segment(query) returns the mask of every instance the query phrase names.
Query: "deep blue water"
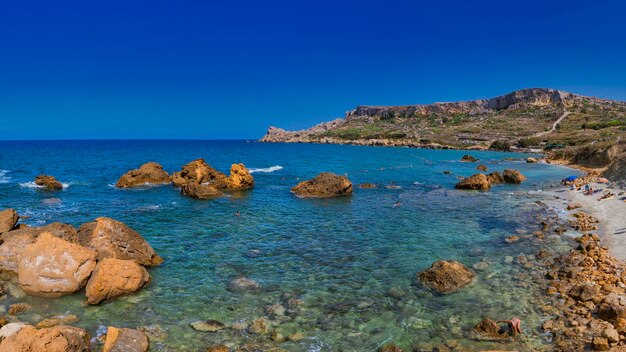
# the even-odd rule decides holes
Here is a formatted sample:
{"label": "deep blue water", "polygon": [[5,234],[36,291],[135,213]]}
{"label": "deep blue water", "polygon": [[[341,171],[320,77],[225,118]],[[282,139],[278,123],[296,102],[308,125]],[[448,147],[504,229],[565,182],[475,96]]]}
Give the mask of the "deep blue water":
{"label": "deep blue water", "polygon": [[[488,192],[455,191],[456,177],[474,174],[477,163],[460,163],[459,158],[469,152],[309,144],[266,144],[242,141],[27,141],[21,142],[0,142],[0,208],[11,207],[29,218],[23,222],[38,226],[59,220],[76,226],[104,215],[124,222],[142,234],[166,261],[150,271],[153,281],[138,294],[93,307],[83,306],[84,294],[54,299],[23,297],[13,282],[4,282],[11,294],[5,304],[24,300],[35,308],[19,319],[32,322],[67,311],[82,318],[78,324],[93,333],[107,325],[130,327],[157,325],[167,333],[151,342],[154,351],[201,351],[216,343],[238,344],[249,341],[272,343],[268,338],[230,330],[218,333],[196,332],[188,324],[199,319],[216,319],[228,324],[251,321],[265,315],[266,307],[281,302],[282,294],[291,294],[304,300],[301,310],[274,322],[274,328],[285,335],[301,331],[306,337],[298,342],[276,344],[288,351],[372,351],[386,341],[395,341],[407,348],[412,344],[443,343],[452,339],[473,347],[466,334],[485,314],[501,320],[517,314],[525,321],[525,338],[511,346],[523,350],[541,349],[545,339],[534,331],[544,318],[536,301],[543,289],[537,285],[518,285],[514,278],[520,269],[506,257],[537,251],[533,246],[504,244],[504,238],[517,232],[537,230],[534,191],[549,187],[573,172],[563,167],[503,160],[527,155],[492,152],[471,152],[492,170],[520,169],[529,179],[521,185],[498,185]],[[112,186],[123,173],[148,161],[160,162],[168,172],[179,171],[182,165],[199,157],[226,173],[232,163],[242,162],[250,169],[272,168],[273,172],[254,172],[256,188],[216,200],[204,201],[185,198],[172,185],[122,191]],[[456,259],[470,267],[481,260],[489,263],[472,286],[452,295],[435,295],[414,282],[415,273],[427,269],[437,259]],[[351,197],[322,200],[300,199],[289,192],[292,186],[323,171],[345,174],[356,184],[367,182],[381,185],[375,190],[362,190],[357,187]],[[243,274],[259,282],[264,290],[255,294],[232,293],[226,290],[229,280]],[[42,173],[53,175],[68,186],[59,192],[48,192],[31,186],[35,176]],[[399,299],[386,294],[392,287],[407,293]],[[390,183],[401,188],[386,188]]]}

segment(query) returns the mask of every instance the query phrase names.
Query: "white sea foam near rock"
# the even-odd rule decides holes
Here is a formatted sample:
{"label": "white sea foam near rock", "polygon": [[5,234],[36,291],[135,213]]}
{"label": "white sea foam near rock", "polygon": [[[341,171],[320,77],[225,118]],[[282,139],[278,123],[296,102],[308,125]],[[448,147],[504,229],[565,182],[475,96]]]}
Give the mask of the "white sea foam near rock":
{"label": "white sea foam near rock", "polygon": [[274,165],[276,166],[273,166],[265,168],[250,168],[249,171],[251,173],[271,173],[275,171],[278,171],[283,169],[283,167],[279,165]]}
{"label": "white sea foam near rock", "polygon": [[10,182],[11,178],[11,177],[7,175],[9,172],[9,170],[0,170],[0,184],[5,184]]}
{"label": "white sea foam near rock", "polygon": [[[38,185],[33,181],[29,181],[31,182],[27,182],[19,183],[20,187],[35,189],[42,189],[46,187],[44,186]],[[68,183],[61,183],[63,188],[64,189],[68,188],[71,185]]]}

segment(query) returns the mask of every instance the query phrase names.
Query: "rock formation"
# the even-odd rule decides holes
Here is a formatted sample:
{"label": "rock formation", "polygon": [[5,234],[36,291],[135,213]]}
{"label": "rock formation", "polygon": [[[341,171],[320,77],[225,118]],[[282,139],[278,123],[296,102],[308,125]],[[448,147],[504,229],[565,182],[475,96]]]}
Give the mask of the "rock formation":
{"label": "rock formation", "polygon": [[488,171],[488,167],[486,166],[487,165],[481,164],[477,166],[476,170],[486,172]]}
{"label": "rock formation", "polygon": [[181,192],[183,195],[198,199],[211,199],[220,197],[225,195],[214,186],[209,184],[185,183],[181,188]]}
{"label": "rock formation", "polygon": [[487,175],[487,177],[489,181],[492,185],[496,184],[500,184],[505,182],[503,177],[501,173],[496,171],[494,171]]}
{"label": "rock formation", "polygon": [[59,190],[63,188],[63,185],[57,180],[52,176],[46,175],[38,175],[35,180],[35,184],[44,187],[49,190]]}
{"label": "rock formation", "polygon": [[116,187],[124,188],[128,188],[146,185],[147,184],[166,184],[171,182],[171,176],[165,171],[161,165],[155,162],[149,162],[140,166],[140,168],[131,170],[120,177],[116,184]]}
{"label": "rock formation", "polygon": [[0,352],[90,352],[90,336],[88,332],[79,328],[68,326],[57,326],[49,328],[37,329],[30,325],[25,325],[3,339],[0,343]]}
{"label": "rock formation", "polygon": [[424,285],[441,293],[450,293],[456,291],[472,282],[472,281],[475,276],[476,275],[462,264],[456,261],[446,261],[438,260],[432,264],[430,268],[424,272],[418,273],[418,277]]}
{"label": "rock formation", "polygon": [[488,177],[483,174],[475,174],[462,180],[455,185],[455,188],[459,189],[472,190],[486,190],[490,189],[491,185],[490,181],[489,181]]}
{"label": "rock formation", "polygon": [[325,198],[348,195],[352,194],[353,189],[352,184],[346,177],[326,172],[324,172],[310,180],[302,181],[290,190],[299,197],[308,198]]}
{"label": "rock formation", "polygon": [[120,296],[133,293],[139,290],[150,281],[150,277],[146,269],[131,260],[126,260],[107,258],[98,262],[87,284],[86,288],[87,304],[96,304]]}
{"label": "rock formation", "polygon": [[133,329],[110,327],[107,330],[106,337],[102,352],[147,352],[149,347],[149,341],[147,336],[143,332]]}
{"label": "rock formation", "polygon": [[526,180],[526,177],[517,170],[509,169],[505,169],[502,174],[503,178],[506,183],[518,184],[521,183]]}
{"label": "rock formation", "polygon": [[26,293],[39,296],[55,297],[73,293],[81,289],[85,284],[96,264],[96,252],[76,244],[68,242],[49,233],[45,232],[40,234],[35,242],[26,246],[20,256],[17,268],[18,280],[19,285]]}
{"label": "rock formation", "polygon": [[9,231],[14,228],[17,223],[19,219],[18,213],[13,209],[6,209],[1,211],[0,212],[0,234]]}
{"label": "rock formation", "polygon": [[81,226],[78,231],[78,241],[81,245],[96,251],[98,260],[109,258],[132,260],[141,265],[148,266],[155,266],[160,264],[164,260],[157,255],[149,244],[140,234],[133,230],[123,223],[109,218],[101,217],[92,222],[86,223]]}
{"label": "rock formation", "polygon": [[464,155],[461,159],[460,161],[463,162],[475,162],[479,161],[478,159],[470,155]]}
{"label": "rock formation", "polygon": [[197,159],[183,166],[181,172],[176,172],[172,175],[172,179],[175,186],[181,187],[182,194],[199,199],[210,199],[222,196],[221,190],[242,190],[249,189],[254,187],[254,178],[245,167],[243,164],[232,164],[229,177],[213,168],[202,159]]}

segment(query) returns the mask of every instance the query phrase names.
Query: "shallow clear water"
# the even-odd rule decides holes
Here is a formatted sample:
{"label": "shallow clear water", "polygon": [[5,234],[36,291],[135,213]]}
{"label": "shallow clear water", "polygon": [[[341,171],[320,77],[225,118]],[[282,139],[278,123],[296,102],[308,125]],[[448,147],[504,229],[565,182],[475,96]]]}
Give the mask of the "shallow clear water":
{"label": "shallow clear water", "polygon": [[[202,351],[212,344],[251,341],[272,342],[267,338],[230,330],[217,333],[196,332],[188,324],[199,319],[216,319],[228,324],[264,317],[267,306],[285,301],[280,296],[288,293],[305,300],[301,309],[274,323],[284,335],[302,331],[304,340],[276,344],[288,351],[370,351],[390,340],[408,348],[411,344],[439,344],[456,340],[462,346],[485,348],[502,345],[467,340],[467,333],[484,315],[503,320],[515,315],[524,320],[524,339],[505,345],[523,350],[541,350],[547,341],[536,331],[543,318],[540,309],[541,283],[519,283],[520,267],[505,257],[536,253],[538,245],[506,245],[503,239],[519,230],[528,231],[539,229],[535,217],[539,210],[527,192],[542,189],[571,174],[572,170],[548,165],[507,161],[503,158],[522,156],[509,153],[471,152],[493,171],[511,167],[521,170],[530,179],[522,185],[498,185],[488,192],[466,192],[453,189],[457,175],[472,175],[477,164],[457,161],[468,152],[307,144],[264,144],[242,141],[69,141],[61,142],[0,142],[0,208],[11,207],[30,217],[24,222],[34,226],[59,221],[77,225],[103,215],[125,222],[143,235],[166,261],[150,271],[152,283],[138,294],[93,307],[83,305],[83,293],[56,299],[23,297],[10,281],[2,285],[12,294],[2,305],[20,301],[34,305],[34,310],[18,318],[31,322],[68,311],[82,318],[76,325],[87,328],[93,334],[106,325],[133,327],[158,324],[167,334],[151,341],[152,351]],[[203,202],[183,197],[171,185],[123,191],[112,186],[121,174],[148,161],[158,161],[171,173],[198,156],[225,172],[233,162],[243,162],[248,168],[265,169],[255,173],[256,187],[251,191],[235,193],[226,198]],[[415,273],[426,269],[437,259],[456,259],[470,266],[484,259],[488,264],[474,284],[457,293],[444,296],[434,294],[414,282]],[[298,199],[289,192],[291,186],[324,170],[347,175],[356,184],[366,182],[380,184],[377,190],[356,189],[352,197],[323,200]],[[261,283],[264,291],[254,294],[232,293],[226,290],[229,280],[243,274]],[[28,185],[39,173],[51,174],[69,186],[58,192],[46,192]],[[400,298],[392,298],[387,292],[394,287],[407,293]],[[557,239],[549,244],[553,248],[563,245]],[[385,187],[390,184],[400,186],[399,190]]]}

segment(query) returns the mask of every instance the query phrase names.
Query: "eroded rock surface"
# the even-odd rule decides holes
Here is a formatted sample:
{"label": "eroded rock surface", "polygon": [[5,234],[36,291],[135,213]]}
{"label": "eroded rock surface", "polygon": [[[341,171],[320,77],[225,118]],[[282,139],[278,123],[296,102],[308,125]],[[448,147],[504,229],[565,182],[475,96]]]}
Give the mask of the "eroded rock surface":
{"label": "eroded rock surface", "polygon": [[302,181],[290,190],[299,197],[310,198],[327,198],[348,195],[352,194],[353,188],[352,183],[344,176],[337,175],[332,173],[324,172],[310,180]]}
{"label": "eroded rock surface", "polygon": [[171,182],[171,176],[165,171],[161,165],[155,162],[149,162],[142,165],[137,169],[134,169],[129,171],[120,177],[116,184],[116,187],[124,188],[128,188],[146,185],[149,184],[166,184]]}

